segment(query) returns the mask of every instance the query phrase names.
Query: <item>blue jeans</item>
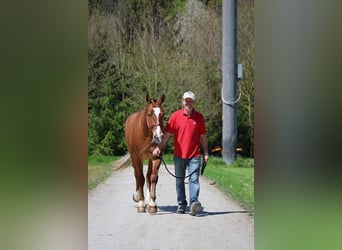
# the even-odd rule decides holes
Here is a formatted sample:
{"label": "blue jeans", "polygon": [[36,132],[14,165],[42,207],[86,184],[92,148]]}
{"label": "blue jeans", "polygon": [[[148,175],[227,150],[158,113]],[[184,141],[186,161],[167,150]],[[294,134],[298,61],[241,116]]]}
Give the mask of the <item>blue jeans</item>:
{"label": "blue jeans", "polygon": [[199,194],[200,188],[199,180],[200,166],[200,157],[195,157],[190,159],[186,159],[175,157],[174,156],[175,172],[176,177],[183,177],[183,178],[176,178],[176,183],[177,201],[178,205],[187,205],[186,197],[185,188],[184,178],[186,176],[186,169],[188,166],[188,174],[194,172],[189,178],[189,188],[190,202],[190,206],[194,202],[198,201]]}

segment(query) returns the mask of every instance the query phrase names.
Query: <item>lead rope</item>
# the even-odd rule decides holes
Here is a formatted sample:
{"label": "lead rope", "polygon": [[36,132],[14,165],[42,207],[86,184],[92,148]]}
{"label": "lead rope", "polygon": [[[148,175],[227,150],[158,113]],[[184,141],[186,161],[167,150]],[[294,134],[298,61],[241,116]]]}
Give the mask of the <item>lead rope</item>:
{"label": "lead rope", "polygon": [[[167,165],[164,160],[162,156],[160,154],[159,158],[163,163],[165,168],[169,174],[175,178],[177,178],[184,179],[189,177],[193,174],[200,169],[201,165],[200,163],[199,166],[194,170],[186,176],[185,177],[177,176],[170,171],[167,166]],[[148,148],[149,153],[153,153],[152,152],[150,149],[151,145],[153,144],[151,143]]]}
{"label": "lead rope", "polygon": [[184,179],[189,177],[197,171],[198,171],[201,165],[200,165],[194,170],[186,176],[184,177],[177,176],[170,171],[167,166],[164,160],[160,155],[159,157],[162,161],[168,173],[175,178],[177,178]]}

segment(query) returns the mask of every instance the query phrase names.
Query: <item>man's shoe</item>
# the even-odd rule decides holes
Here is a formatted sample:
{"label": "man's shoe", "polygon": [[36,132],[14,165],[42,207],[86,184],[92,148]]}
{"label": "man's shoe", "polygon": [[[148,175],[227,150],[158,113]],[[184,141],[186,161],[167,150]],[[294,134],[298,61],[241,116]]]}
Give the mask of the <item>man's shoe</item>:
{"label": "man's shoe", "polygon": [[179,205],[177,211],[178,214],[184,214],[185,212],[185,206],[183,205]]}
{"label": "man's shoe", "polygon": [[189,214],[192,216],[194,216],[199,212],[203,209],[202,208],[201,203],[197,201],[198,202],[195,202],[191,205]]}

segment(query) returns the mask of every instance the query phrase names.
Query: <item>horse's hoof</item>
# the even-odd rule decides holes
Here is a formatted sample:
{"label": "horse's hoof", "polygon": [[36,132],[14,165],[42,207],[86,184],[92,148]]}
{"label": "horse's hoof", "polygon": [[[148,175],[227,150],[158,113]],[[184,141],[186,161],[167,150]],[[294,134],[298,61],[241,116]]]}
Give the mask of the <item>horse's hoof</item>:
{"label": "horse's hoof", "polygon": [[148,212],[151,213],[157,213],[157,206],[148,206]]}
{"label": "horse's hoof", "polygon": [[144,213],[145,211],[145,207],[138,207],[137,212],[140,213]]}

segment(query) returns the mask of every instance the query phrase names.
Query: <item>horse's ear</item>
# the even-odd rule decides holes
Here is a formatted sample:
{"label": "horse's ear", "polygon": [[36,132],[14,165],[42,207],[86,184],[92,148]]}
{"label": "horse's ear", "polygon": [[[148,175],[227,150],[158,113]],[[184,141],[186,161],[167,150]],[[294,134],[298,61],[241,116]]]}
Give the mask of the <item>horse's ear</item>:
{"label": "horse's ear", "polygon": [[165,99],[165,95],[163,94],[162,94],[158,101],[159,105],[162,105]]}
{"label": "horse's ear", "polygon": [[146,96],[146,102],[149,103],[150,103],[150,98],[148,93]]}
{"label": "horse's ear", "polygon": [[165,95],[163,93],[162,96],[159,98],[158,103],[161,105],[163,103],[165,99]]}

